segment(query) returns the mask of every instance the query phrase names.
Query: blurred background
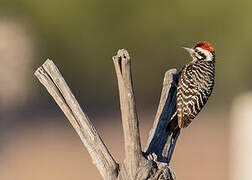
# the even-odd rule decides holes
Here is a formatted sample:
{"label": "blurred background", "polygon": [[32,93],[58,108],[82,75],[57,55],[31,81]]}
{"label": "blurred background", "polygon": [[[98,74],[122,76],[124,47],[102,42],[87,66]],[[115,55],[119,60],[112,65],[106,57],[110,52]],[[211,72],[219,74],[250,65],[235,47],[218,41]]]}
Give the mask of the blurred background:
{"label": "blurred background", "polygon": [[232,173],[232,152],[237,146],[232,146],[233,132],[238,130],[232,126],[232,122],[237,120],[232,115],[232,106],[235,98],[252,89],[251,78],[252,66],[251,35],[252,1],[248,0],[210,1],[197,0],[193,1],[180,0],[176,1],[164,0],[153,1],[81,0],[69,1],[63,0],[45,1],[31,0],[0,0],[0,160],[0,180],[62,180],[101,179],[88,154],[74,130],[54,101],[32,73],[48,58],[52,59],[58,67],[81,105],[97,128],[111,152],[117,161],[123,161],[123,140],[120,116],[117,82],[111,57],[116,54],[118,48],[126,48],[131,55],[134,84],[141,131],[142,143],[144,147],[156,111],[162,86],[163,76],[166,70],[173,68],[179,69],[191,59],[181,46],[192,47],[197,41],[204,40],[211,42],[216,51],[216,83],[214,91],[205,108],[196,119],[192,126],[184,131],[179,139],[171,165],[177,175],[177,179],[198,180],[224,180],[231,179]]}

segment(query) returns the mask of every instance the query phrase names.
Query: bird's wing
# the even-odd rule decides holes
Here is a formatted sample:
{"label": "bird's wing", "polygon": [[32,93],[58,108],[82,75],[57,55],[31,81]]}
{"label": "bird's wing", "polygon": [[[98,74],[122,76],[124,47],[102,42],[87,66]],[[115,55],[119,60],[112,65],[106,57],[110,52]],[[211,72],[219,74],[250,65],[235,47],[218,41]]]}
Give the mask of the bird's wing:
{"label": "bird's wing", "polygon": [[[181,80],[180,79],[179,84],[177,91],[177,107],[178,123],[180,128],[184,128],[188,126],[200,111],[203,108],[207,101],[212,91],[212,88],[201,88],[197,83],[197,81],[189,80],[186,83]],[[181,84],[184,83],[183,85]]]}
{"label": "bird's wing", "polygon": [[198,92],[198,88],[196,82],[193,78],[189,78],[191,76],[187,76],[188,78],[186,79],[184,79],[180,78],[179,80],[177,92],[177,107],[178,123],[180,128],[184,128],[188,126],[198,113],[201,108],[200,98]]}

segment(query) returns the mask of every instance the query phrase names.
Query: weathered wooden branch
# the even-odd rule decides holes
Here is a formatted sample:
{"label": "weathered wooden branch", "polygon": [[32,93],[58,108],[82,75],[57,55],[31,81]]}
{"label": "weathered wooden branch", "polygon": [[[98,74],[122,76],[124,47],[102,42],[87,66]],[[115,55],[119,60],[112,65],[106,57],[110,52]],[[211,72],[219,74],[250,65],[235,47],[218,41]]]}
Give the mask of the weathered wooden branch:
{"label": "weathered wooden branch", "polygon": [[139,168],[139,164],[142,158],[143,158],[141,149],[139,132],[138,119],[136,110],[135,99],[133,89],[131,71],[130,56],[126,50],[123,49],[118,51],[117,55],[113,57],[113,60],[115,68],[118,81],[119,92],[120,98],[120,103],[122,118],[122,122],[124,135],[125,155],[125,165],[129,172],[131,178],[133,178],[136,173],[137,169]]}
{"label": "weathered wooden branch", "polygon": [[80,137],[83,143],[87,149],[94,163],[100,172],[100,173],[104,179],[116,179],[118,170],[118,165],[113,158],[94,127],[90,121],[88,117],[81,109],[81,108],[58,69],[51,60],[47,60],[43,65],[36,70],[35,74],[40,81],[46,88],[51,95],[57,103],[68,119]]}
{"label": "weathered wooden branch", "polygon": [[129,53],[124,49],[118,51],[117,55],[113,57],[118,83],[120,99],[120,103],[125,144],[124,143],[125,153],[125,159],[123,163],[119,165],[116,163],[86,114],[81,109],[77,101],[57,68],[51,60],[47,60],[42,66],[38,68],[35,74],[48,91],[53,97],[64,113],[80,137],[83,143],[87,149],[95,165],[104,179],[118,179],[122,180],[126,179],[131,180],[143,180],[147,179],[154,180],[159,180],[163,179],[172,180],[176,179],[175,174],[170,168],[165,158],[167,158],[167,151],[171,143],[165,129],[168,123],[169,118],[174,111],[174,94],[177,88],[172,88],[171,84],[176,84],[176,79],[177,75],[175,69],[168,71],[165,75],[162,92],[158,109],[149,137],[145,153],[142,152],[141,147],[136,107],[132,79]]}
{"label": "weathered wooden branch", "polygon": [[167,134],[166,128],[172,115],[173,115],[176,110],[176,88],[178,81],[179,74],[176,69],[169,69],[165,74],[162,91],[161,93],[160,100],[158,108],[153,125],[149,133],[149,138],[148,138],[145,150],[145,155],[148,156],[152,155],[156,156],[157,160],[163,162],[169,162],[168,155],[169,148],[172,144],[171,138],[168,133]]}

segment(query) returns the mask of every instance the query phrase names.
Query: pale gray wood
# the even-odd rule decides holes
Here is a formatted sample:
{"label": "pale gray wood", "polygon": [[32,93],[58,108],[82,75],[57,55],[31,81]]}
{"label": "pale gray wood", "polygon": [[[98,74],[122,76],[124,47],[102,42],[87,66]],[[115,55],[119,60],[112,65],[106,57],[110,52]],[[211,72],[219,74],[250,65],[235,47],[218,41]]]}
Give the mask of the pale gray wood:
{"label": "pale gray wood", "polygon": [[[125,160],[121,167],[120,165],[119,179],[140,179],[138,180],[148,179],[157,180],[162,179],[175,180],[176,178],[175,174],[170,168],[167,163],[160,162],[157,158],[158,157],[155,153],[149,154],[143,155],[141,148],[139,135],[138,120],[136,112],[134,94],[132,82],[130,63],[130,59],[129,55],[127,51],[122,49],[117,52],[117,55],[113,57],[118,83],[120,99],[121,103],[120,104],[122,115],[122,121],[124,133],[125,145]],[[150,133],[149,142],[154,139],[156,142],[157,136],[154,136],[154,132],[161,131],[161,135],[164,135],[160,127],[157,127],[158,122],[160,122],[160,118],[167,107],[166,104],[170,88],[173,81],[173,75],[177,73],[176,69],[172,69],[166,73],[163,85],[163,90],[161,96],[160,104],[158,110],[154,123],[152,130],[153,133]],[[163,137],[159,135],[158,138],[163,138],[163,142],[167,142],[167,134]],[[153,145],[149,147],[152,150],[160,148],[157,146]],[[155,145],[161,145],[160,143]]]}
{"label": "pale gray wood", "polygon": [[98,169],[100,173],[104,179],[116,179],[117,175],[118,164],[115,161],[109,152],[99,135],[90,121],[88,117],[82,110],[78,103],[58,69],[51,60],[47,60],[43,65],[36,70],[35,74],[40,81],[46,88],[51,95],[57,103],[68,119],[80,137],[80,138],[87,149],[94,163]]}
{"label": "pale gray wood", "polygon": [[[124,139],[125,159],[123,163],[119,165],[116,163],[86,114],[82,110],[58,69],[51,60],[47,60],[42,66],[38,68],[35,74],[48,91],[53,97],[64,113],[80,137],[83,143],[87,149],[93,161],[103,178],[103,179],[134,180],[143,180],[147,179],[152,180],[159,180],[163,179],[172,180],[176,179],[175,173],[170,168],[167,163],[162,162],[158,158],[159,154],[154,151],[151,153],[143,153],[141,147],[135,99],[132,82],[130,59],[128,52],[123,49],[118,51],[117,55],[113,57],[118,83],[120,99],[120,104],[122,115],[122,121],[124,133]],[[170,77],[176,72],[176,70],[172,70],[166,73],[161,96],[160,103],[150,136],[147,144],[150,149],[154,150],[158,149],[160,144],[151,144],[150,142],[158,137],[159,138],[164,138],[163,142],[167,141],[166,136],[156,136],[155,133],[165,135],[161,133],[156,133],[162,129],[158,125],[163,113],[167,107],[167,99],[169,99],[169,92],[173,78]]]}
{"label": "pale gray wood", "polygon": [[124,136],[125,160],[125,165],[129,171],[129,175],[133,178],[140,164],[141,159],[143,159],[142,151],[141,149],[139,132],[138,119],[136,110],[135,99],[132,82],[131,69],[131,64],[130,57],[127,51],[123,49],[118,51],[117,55],[113,57],[113,60],[115,68],[118,81],[119,92],[120,100],[120,104],[122,117],[122,121]]}

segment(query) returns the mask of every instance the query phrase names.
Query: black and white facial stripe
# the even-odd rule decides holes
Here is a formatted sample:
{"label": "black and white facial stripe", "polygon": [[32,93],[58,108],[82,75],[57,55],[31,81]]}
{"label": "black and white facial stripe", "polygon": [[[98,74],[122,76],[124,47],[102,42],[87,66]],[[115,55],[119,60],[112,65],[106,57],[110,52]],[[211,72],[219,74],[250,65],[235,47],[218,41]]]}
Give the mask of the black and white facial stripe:
{"label": "black and white facial stripe", "polygon": [[196,47],[194,50],[194,54],[193,52],[192,56],[195,60],[198,59],[196,60],[201,60],[210,61],[214,59],[212,58],[214,58],[212,53],[207,50],[203,49],[199,47]]}

